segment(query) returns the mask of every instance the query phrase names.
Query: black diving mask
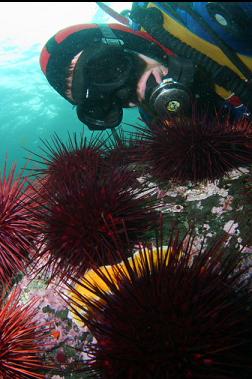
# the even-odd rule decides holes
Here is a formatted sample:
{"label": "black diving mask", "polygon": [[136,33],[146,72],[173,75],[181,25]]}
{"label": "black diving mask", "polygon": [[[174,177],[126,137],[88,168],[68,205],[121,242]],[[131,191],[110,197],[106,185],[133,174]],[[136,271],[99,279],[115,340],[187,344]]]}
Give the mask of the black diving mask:
{"label": "black diving mask", "polygon": [[89,80],[86,80],[85,87],[82,93],[81,103],[77,104],[77,115],[80,120],[87,125],[90,130],[98,130],[111,129],[117,126],[121,123],[123,116],[123,108],[128,107],[130,102],[136,101],[136,87],[138,80],[136,73],[136,65],[139,65],[139,59],[135,53],[122,49],[119,53],[121,56],[121,62],[118,66],[111,61],[111,57],[115,60],[115,56],[109,57],[111,64],[111,68],[109,73],[105,70],[101,76],[96,75],[94,64],[89,61],[85,64],[84,75]]}

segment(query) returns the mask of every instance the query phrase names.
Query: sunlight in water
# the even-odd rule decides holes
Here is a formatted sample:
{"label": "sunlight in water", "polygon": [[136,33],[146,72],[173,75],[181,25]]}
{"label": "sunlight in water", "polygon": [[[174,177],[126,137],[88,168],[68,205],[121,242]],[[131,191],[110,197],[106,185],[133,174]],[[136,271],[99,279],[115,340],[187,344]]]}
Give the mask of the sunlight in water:
{"label": "sunlight in water", "polygon": [[[20,45],[25,48],[38,43],[42,45],[53,35],[59,30],[71,25],[82,23],[103,22],[116,22],[105,13],[101,11],[95,2],[7,2],[2,2],[0,16],[0,43],[4,41],[9,44]],[[119,12],[126,8],[130,9],[132,3],[118,2],[106,3],[114,9]]]}

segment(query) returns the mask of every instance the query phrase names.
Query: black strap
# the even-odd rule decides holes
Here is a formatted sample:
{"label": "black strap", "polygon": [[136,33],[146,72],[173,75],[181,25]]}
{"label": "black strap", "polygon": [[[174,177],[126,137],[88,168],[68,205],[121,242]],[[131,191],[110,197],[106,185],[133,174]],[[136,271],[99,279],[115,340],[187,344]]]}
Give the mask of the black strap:
{"label": "black strap", "polygon": [[99,28],[102,34],[102,37],[101,42],[107,45],[120,47],[124,45],[124,41],[123,40],[118,38],[110,27],[106,24],[99,24]]}
{"label": "black strap", "polygon": [[244,63],[233,49],[217,34],[196,10],[192,8],[192,3],[187,3],[182,2],[177,4],[177,8],[180,8],[186,11],[208,34],[214,40],[216,44],[222,51],[226,56],[239,70],[247,80],[250,80],[252,75],[251,71]]}

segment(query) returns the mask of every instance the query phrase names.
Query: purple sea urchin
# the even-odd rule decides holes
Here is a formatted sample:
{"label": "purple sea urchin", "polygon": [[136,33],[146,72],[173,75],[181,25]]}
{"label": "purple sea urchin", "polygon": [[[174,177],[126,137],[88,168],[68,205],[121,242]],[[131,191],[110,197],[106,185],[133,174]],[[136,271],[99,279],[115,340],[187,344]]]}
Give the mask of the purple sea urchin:
{"label": "purple sea urchin", "polygon": [[[137,258],[132,257],[132,264],[121,254],[123,265],[114,266],[112,277],[103,267],[93,270],[100,280],[95,282],[89,279],[76,282],[79,288],[83,285],[83,292],[69,287],[78,299],[74,305],[72,299],[70,303],[79,319],[88,326],[96,341],[87,347],[88,358],[83,369],[89,371],[92,378],[135,379],[205,379],[250,378],[252,374],[251,356],[252,352],[251,343],[252,328],[251,321],[252,311],[251,282],[243,282],[243,273],[239,268],[240,254],[224,255],[224,240],[220,240],[205,249],[199,248],[198,255],[191,257],[192,238],[180,242],[172,235],[168,245],[170,249],[159,246],[154,258],[152,247],[142,246]],[[86,305],[82,312],[80,308],[80,302]],[[90,290],[93,296],[85,295]],[[102,281],[106,286],[101,286]]]}
{"label": "purple sea urchin", "polygon": [[7,176],[7,168],[5,163],[4,169],[0,179],[0,258],[0,284],[6,284],[20,271],[24,271],[30,260],[29,258],[29,254],[34,247],[33,245],[36,235],[36,229],[37,223],[33,216],[33,204],[30,198],[26,196],[29,190],[26,179],[20,176],[15,179],[15,166],[12,167],[9,174]]}
{"label": "purple sea urchin", "polygon": [[[145,232],[154,227],[158,219],[157,214],[154,209],[154,199],[152,190],[146,190],[138,180],[136,173],[127,169],[113,164],[113,159],[105,159],[95,152],[90,160],[85,158],[90,155],[90,146],[81,146],[79,151],[76,144],[73,152],[60,142],[65,155],[55,154],[51,148],[51,155],[54,157],[46,169],[47,175],[43,175],[41,181],[41,187],[34,188],[40,208],[37,213],[37,219],[41,222],[40,233],[42,237],[41,248],[38,252],[37,257],[43,257],[49,253],[47,268],[51,268],[53,276],[58,275],[62,277],[74,273],[80,276],[97,261],[97,265],[106,264],[107,260],[107,253],[111,254],[113,242],[113,232],[119,233],[125,240],[125,246],[132,245],[144,236]],[[59,165],[60,169],[53,169]],[[127,237],[124,233],[127,228]],[[79,157],[85,157],[84,161]]]}
{"label": "purple sea urchin", "polygon": [[252,161],[252,127],[251,122],[245,120],[234,123],[227,116],[223,122],[216,115],[215,117],[195,115],[192,119],[184,117],[167,120],[160,120],[153,123],[149,129],[139,128],[140,141],[136,141],[136,147],[134,156],[136,163],[146,164],[146,172],[150,174],[154,179],[154,181],[165,184],[170,180],[180,183],[191,181],[199,182],[209,180],[214,180],[220,178],[233,169],[238,169],[242,166],[248,166]]}
{"label": "purple sea urchin", "polygon": [[42,358],[43,348],[50,329],[49,325],[40,325],[36,319],[37,312],[36,309],[36,300],[24,305],[20,303],[20,291],[15,289],[10,295],[7,301],[3,304],[1,300],[0,309],[0,377],[4,379],[20,379],[31,378],[40,379],[45,378],[45,374],[40,373],[42,369],[47,369],[50,367],[43,363]]}

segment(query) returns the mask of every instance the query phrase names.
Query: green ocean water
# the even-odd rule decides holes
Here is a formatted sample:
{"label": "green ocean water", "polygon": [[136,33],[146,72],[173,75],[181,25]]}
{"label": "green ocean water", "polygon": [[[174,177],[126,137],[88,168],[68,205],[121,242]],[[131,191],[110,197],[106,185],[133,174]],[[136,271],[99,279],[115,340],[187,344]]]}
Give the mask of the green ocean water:
{"label": "green ocean water", "polygon": [[[40,68],[39,59],[41,49],[50,37],[61,29],[78,23],[102,23],[115,22],[94,3],[51,3],[47,2],[39,3],[14,2],[8,3],[3,2],[0,6],[0,102],[1,106],[0,117],[0,172],[7,156],[8,162],[8,168],[16,162],[18,170],[26,165],[30,168],[34,167],[34,163],[26,160],[33,156],[27,150],[40,154],[41,140],[49,140],[55,132],[64,143],[68,140],[68,134],[76,133],[80,135],[84,128],[85,134],[88,138],[92,135],[87,127],[78,120],[76,113],[71,104],[64,99],[50,86]],[[137,109],[124,110],[123,123],[137,124],[139,115]],[[122,3],[106,3],[118,11],[131,8],[131,2]],[[123,124],[122,128],[127,131],[132,127]]]}
{"label": "green ocean water", "polygon": [[[106,23],[115,22],[93,2],[83,3],[69,2],[63,3],[45,2],[41,3],[15,2],[9,3],[1,2],[0,7],[0,176],[7,158],[9,170],[14,163],[21,170],[25,165],[29,169],[36,168],[37,164],[29,159],[35,158],[35,154],[45,156],[41,149],[44,141],[50,141],[55,132],[63,142],[67,143],[69,137],[75,133],[80,136],[83,130],[88,139],[92,134],[88,128],[79,121],[73,107],[50,86],[40,68],[39,59],[41,50],[49,38],[63,28],[80,23]],[[182,237],[188,230],[190,225],[194,226],[197,233],[193,247],[192,254],[201,249],[203,237],[206,244],[212,237],[223,236],[224,230],[230,237],[230,245],[226,251],[230,254],[248,242],[247,236],[251,236],[251,203],[247,204],[243,193],[244,183],[244,175],[240,172],[209,184],[193,183],[178,186],[168,183],[164,191],[157,192],[160,200],[160,208],[165,216],[164,230],[169,238],[170,231],[177,225]],[[39,293],[43,300],[40,311],[41,322],[54,320],[54,332],[58,332],[60,337],[53,336],[53,348],[47,353],[57,364],[57,370],[46,377],[53,379],[76,379],[85,378],[83,373],[77,374],[70,372],[80,357],[84,362],[85,356],[83,347],[92,337],[86,330],[80,329],[74,323],[68,307],[60,296],[56,295],[55,288],[39,279],[32,280],[21,274],[14,280],[22,284],[22,300],[26,301]],[[133,131],[136,124],[140,125],[138,109],[124,110],[124,117],[121,127],[122,131]],[[131,8],[131,2],[106,3],[118,11]],[[61,367],[58,354],[63,352],[68,363],[74,363],[70,368]],[[247,259],[251,268],[251,249]],[[146,309],[150,309],[148,296]],[[251,166],[248,174],[251,179]]]}

